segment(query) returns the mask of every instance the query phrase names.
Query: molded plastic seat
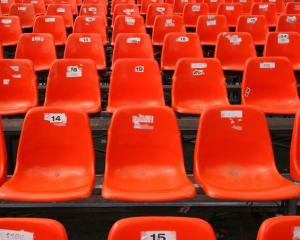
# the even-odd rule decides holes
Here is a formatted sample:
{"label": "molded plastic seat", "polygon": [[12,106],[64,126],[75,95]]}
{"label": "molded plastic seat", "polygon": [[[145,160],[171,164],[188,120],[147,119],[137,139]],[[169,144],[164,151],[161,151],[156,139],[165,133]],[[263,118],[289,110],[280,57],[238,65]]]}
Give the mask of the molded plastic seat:
{"label": "molded plastic seat", "polygon": [[6,182],[0,189],[0,195],[3,200],[21,201],[28,202],[57,202],[81,199],[89,197],[92,193],[95,182],[95,171],[94,167],[95,163],[94,148],[88,115],[85,111],[79,108],[62,108],[38,107],[29,110],[24,119],[18,150],[15,171],[11,179]]}
{"label": "molded plastic seat", "polygon": [[278,17],[278,21],[276,29],[277,32],[282,32],[280,31],[289,32],[296,32],[300,33],[300,14],[294,15],[287,15],[283,14]]}
{"label": "molded plastic seat", "polygon": [[35,240],[49,240],[53,239],[60,240],[69,240],[65,229],[62,224],[56,221],[51,219],[33,218],[9,218],[5,217],[0,219],[0,228],[10,231],[19,231],[15,234],[21,233],[19,234],[26,234],[25,236],[30,238],[31,234]]}
{"label": "molded plastic seat", "polygon": [[73,33],[97,33],[101,35],[102,39],[104,45],[107,45],[107,36],[105,23],[102,17],[100,16],[89,17],[85,16],[79,16],[77,17],[76,17],[73,30]]}
{"label": "molded plastic seat", "polygon": [[30,108],[35,107],[39,105],[38,98],[37,79],[32,62],[26,59],[2,59],[0,62],[0,70],[1,78],[3,79],[0,85],[0,94],[1,98],[0,105],[0,115],[9,115],[26,113]]}
{"label": "molded plastic seat", "polygon": [[115,20],[114,27],[112,35],[112,40],[111,45],[114,45],[116,41],[116,37],[121,33],[146,33],[146,30],[144,22],[144,18],[141,16],[131,16],[119,15],[121,16],[117,16]]}
{"label": "molded plastic seat", "polygon": [[202,0],[204,1],[202,2],[207,4],[209,8],[209,12],[212,14],[216,14],[216,13],[218,9],[219,4],[221,3],[225,3],[225,0]]}
{"label": "molded plastic seat", "polygon": [[46,16],[38,16],[35,21],[35,23],[33,29],[33,33],[50,33],[54,36],[55,45],[64,45],[66,44],[67,34],[66,29],[64,23],[64,18],[61,16],[50,16],[52,17]]}
{"label": "molded plastic seat", "polygon": [[276,5],[277,13],[280,14],[285,14],[286,11],[285,6],[285,0],[262,0],[262,3],[274,3]]}
{"label": "molded plastic seat", "polygon": [[250,58],[246,63],[245,71],[243,76],[242,87],[242,104],[251,105],[256,105],[262,108],[266,114],[295,114],[299,107],[299,99],[296,80],[294,74],[290,61],[284,57],[266,57],[262,58]]}
{"label": "molded plastic seat", "polygon": [[19,39],[16,50],[15,59],[28,59],[32,61],[34,66],[35,71],[40,71],[49,70],[52,63],[57,57],[56,52],[55,44],[53,35],[48,33],[28,33],[26,34],[22,34]]}
{"label": "molded plastic seat", "polygon": [[240,3],[242,5],[244,14],[250,14],[252,5],[254,2],[254,0],[233,0],[233,3]]}
{"label": "molded plastic seat", "polygon": [[173,3],[173,8],[174,14],[182,15],[184,10],[185,5],[189,3],[194,3],[195,5],[196,1],[197,0],[174,0]]}
{"label": "molded plastic seat", "polygon": [[300,218],[300,216],[280,216],[276,217],[270,218],[264,221],[260,227],[259,232],[258,230],[257,240],[264,240],[271,239],[275,240],[286,239],[297,239],[298,235],[298,229]]}
{"label": "molded plastic seat", "polygon": [[111,5],[111,10],[110,15],[113,15],[114,11],[114,7],[118,4],[135,4],[135,0],[112,0]]}
{"label": "molded plastic seat", "polygon": [[2,46],[12,46],[17,45],[18,40],[20,36],[22,33],[22,29],[21,25],[20,18],[16,16],[0,16],[0,36],[2,44]]}
{"label": "molded plastic seat", "polygon": [[184,8],[183,13],[183,17],[186,27],[191,27],[196,28],[199,16],[206,15],[210,14],[209,13],[209,9],[207,4],[205,3],[197,3],[199,4],[191,3],[187,3]]}
{"label": "molded plastic seat", "polygon": [[80,16],[88,16],[92,17],[96,16],[100,16],[103,18],[106,28],[108,25],[107,20],[107,16],[106,7],[104,5],[100,4],[83,4],[81,7],[80,12]]}
{"label": "molded plastic seat", "polygon": [[153,59],[120,59],[115,62],[114,69],[111,76],[110,81],[108,104],[106,111],[112,113],[119,107],[126,106],[165,106],[164,95],[162,83],[162,79],[157,61]]}
{"label": "molded plastic seat", "polygon": [[199,35],[201,42],[202,45],[212,45],[212,46],[216,45],[219,33],[224,32],[229,32],[229,28],[227,24],[227,20],[225,16],[221,15],[212,15],[208,16],[199,16],[196,29],[196,33]]}
{"label": "molded plastic seat", "polygon": [[32,4],[34,5],[36,15],[45,15],[46,9],[46,7],[45,0],[23,0],[23,3]]}
{"label": "molded plastic seat", "polygon": [[78,15],[78,9],[77,5],[76,0],[55,0],[55,4],[69,4],[71,7],[73,15]]}
{"label": "molded plastic seat", "polygon": [[218,8],[217,13],[217,15],[223,15],[226,17],[228,26],[231,27],[236,27],[238,18],[239,16],[244,15],[243,8],[241,4],[242,3],[221,3]]}
{"label": "molded plastic seat", "polygon": [[282,200],[296,198],[300,197],[300,188],[294,183],[281,176],[276,168],[269,130],[266,118],[264,112],[258,106],[249,106],[234,105],[230,106],[213,106],[205,108],[200,119],[195,147],[194,166],[194,179],[203,189],[206,194],[210,197],[220,199],[240,200],[249,201],[265,201]]}
{"label": "molded plastic seat", "polygon": [[142,0],[141,9],[140,11],[141,15],[145,15],[147,14],[148,6],[151,4],[163,4],[164,2],[164,0]]}
{"label": "molded plastic seat", "polygon": [[238,71],[243,71],[246,63],[247,59],[251,57],[256,57],[256,51],[251,34],[244,32],[237,32],[233,33],[220,33],[218,36],[217,43],[215,51],[215,58],[219,59],[221,63],[223,70]]}
{"label": "molded plastic seat", "polygon": [[100,34],[92,33],[74,33],[69,35],[66,46],[64,54],[64,59],[91,59],[95,62],[97,70],[106,70],[106,59],[104,47],[102,40],[102,38]]}
{"label": "molded plastic seat", "polygon": [[[108,238],[108,240],[116,240],[120,239],[129,240],[129,237],[133,240],[137,240],[141,237],[141,233],[149,236],[150,235],[148,231],[152,231],[161,232],[163,236],[167,236],[171,233],[176,233],[176,239],[181,240],[187,239],[194,240],[198,239],[197,236],[201,236],[201,238],[208,240],[216,240],[214,233],[214,231],[210,225],[210,224],[203,220],[197,218],[181,217],[132,217],[117,221],[113,226],[110,231]],[[175,232],[166,231],[170,229]],[[128,236],[124,238],[123,236]]]}
{"label": "molded plastic seat", "polygon": [[[173,0],[165,0],[166,5],[167,4],[171,4],[173,8]],[[138,2],[140,1],[142,0],[138,0]]]}
{"label": "molded plastic seat", "polygon": [[111,70],[113,70],[115,62],[119,59],[124,58],[139,58],[154,59],[154,54],[151,42],[151,39],[149,35],[144,33],[123,33],[118,35],[116,39],[116,43],[114,47],[112,61]]}
{"label": "molded plastic seat", "polygon": [[79,107],[83,109],[88,113],[95,113],[101,111],[101,101],[99,80],[99,76],[94,61],[89,59],[61,59],[59,60],[55,60],[52,65],[49,73],[44,104],[45,107]]}
{"label": "molded plastic seat", "polygon": [[106,0],[84,0],[83,3],[84,4],[102,4],[106,6],[108,6],[108,1]]}
{"label": "molded plastic seat", "polygon": [[180,58],[203,58],[203,54],[201,45],[199,37],[196,33],[168,33],[165,38],[165,39],[162,51],[161,62],[161,70],[175,70],[177,62]]}
{"label": "molded plastic seat", "polygon": [[269,27],[276,27],[277,23],[278,14],[277,12],[276,5],[273,3],[253,3],[251,11],[251,15],[263,15],[266,17],[268,24]]}
{"label": "molded plastic seat", "polygon": [[102,196],[107,199],[127,201],[146,202],[170,201],[191,198],[196,195],[196,190],[194,186],[187,176],[184,165],[180,133],[174,111],[168,107],[152,107],[141,106],[137,107],[120,107],[113,114],[108,132],[108,139],[104,179],[102,191]]}
{"label": "molded plastic seat", "polygon": [[172,109],[180,113],[193,114],[201,114],[204,108],[211,105],[229,105],[227,94],[226,82],[220,62],[216,59],[210,58],[199,59],[195,58],[181,58],[177,63],[172,82]]}
{"label": "molded plastic seat", "polygon": [[50,16],[55,15],[62,16],[64,19],[66,29],[67,28],[72,28],[73,26],[73,16],[71,6],[67,4],[50,4],[47,8],[46,12],[46,16]]}
{"label": "molded plastic seat", "polygon": [[11,5],[9,13],[9,16],[18,16],[20,19],[21,24],[22,28],[33,28],[36,16],[34,6],[35,5],[31,4],[16,3]]}
{"label": "molded plastic seat", "polygon": [[290,60],[294,70],[300,71],[300,55],[298,54],[300,50],[300,34],[297,32],[271,32],[267,34],[266,43],[263,56],[267,57],[276,56],[282,56],[286,57]]}
{"label": "molded plastic seat", "polygon": [[156,46],[163,46],[165,37],[167,33],[175,33],[173,32],[180,33],[186,33],[186,29],[184,21],[182,17],[180,16],[172,15],[174,16],[168,16],[160,15],[155,18],[152,35],[152,44]]}
{"label": "molded plastic seat", "polygon": [[293,132],[291,144],[290,155],[290,169],[291,177],[297,181],[300,181],[300,172],[299,163],[300,165],[299,156],[299,137],[300,130],[299,132],[300,116],[299,108],[296,112],[296,114],[294,122]]}
{"label": "molded plastic seat", "polygon": [[0,185],[2,185],[5,181],[6,183],[7,177],[7,155],[5,142],[3,130],[1,118],[0,116]]}
{"label": "molded plastic seat", "polygon": [[45,0],[45,3],[47,7],[52,4],[54,4],[54,0]]}
{"label": "molded plastic seat", "polygon": [[286,4],[286,14],[300,14],[300,3],[298,2],[290,2]]}
{"label": "molded plastic seat", "polygon": [[140,14],[139,7],[135,4],[117,4],[114,9],[114,14],[113,12],[111,27],[113,27],[116,17],[120,15],[131,16],[141,15]]}
{"label": "molded plastic seat", "polygon": [[1,2],[0,0],[0,4],[3,16],[4,15],[8,15],[9,13],[10,8],[12,4],[15,4],[15,0],[2,0]]}
{"label": "molded plastic seat", "polygon": [[267,20],[265,16],[259,15],[253,15],[249,16],[240,16],[238,19],[237,27],[236,28],[236,32],[246,32],[250,33],[253,39],[254,44],[257,45],[265,45],[266,39],[267,34],[269,33],[269,29],[268,25]]}
{"label": "molded plastic seat", "polygon": [[153,28],[154,22],[156,18],[156,16],[161,16],[161,15],[165,16],[170,15],[174,15],[173,13],[173,9],[171,4],[168,4],[164,3],[162,4],[150,4],[148,7],[146,18],[146,27],[149,28]]}

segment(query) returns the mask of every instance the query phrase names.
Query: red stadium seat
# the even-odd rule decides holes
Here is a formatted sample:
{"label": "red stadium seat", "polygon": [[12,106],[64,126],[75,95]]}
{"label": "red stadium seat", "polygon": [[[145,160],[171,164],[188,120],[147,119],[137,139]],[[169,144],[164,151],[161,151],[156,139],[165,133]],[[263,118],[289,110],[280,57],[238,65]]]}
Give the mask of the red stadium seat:
{"label": "red stadium seat", "polygon": [[251,105],[255,105],[261,107],[266,114],[295,114],[299,107],[299,100],[297,88],[297,84],[290,61],[284,57],[266,57],[262,58],[250,58],[246,63],[245,71],[243,76],[242,87],[242,104]]}
{"label": "red stadium seat", "polygon": [[100,4],[83,4],[81,7],[80,12],[80,16],[88,16],[92,17],[96,16],[100,16],[103,18],[106,27],[108,26],[107,21],[107,16],[106,7],[104,5]]}
{"label": "red stadium seat", "polygon": [[251,11],[251,15],[263,15],[266,17],[268,24],[269,27],[276,27],[277,23],[278,14],[277,12],[276,5],[273,3],[253,3]]}
{"label": "red stadium seat", "polygon": [[174,15],[172,5],[164,3],[162,4],[150,4],[148,7],[148,8],[146,16],[146,27],[149,28],[153,28],[154,23],[156,16],[161,16],[161,15],[165,16],[170,15]]}
{"label": "red stadium seat", "polygon": [[46,11],[46,7],[45,0],[23,0],[23,3],[29,4],[33,4],[34,6],[35,11],[36,15],[45,15]]}
{"label": "red stadium seat", "polygon": [[7,177],[7,155],[5,141],[4,137],[2,124],[1,117],[0,118],[0,185],[2,185],[5,181],[6,183]]}
{"label": "red stadium seat", "polygon": [[187,27],[191,27],[196,28],[199,16],[206,15],[210,14],[209,13],[209,9],[207,4],[205,3],[201,3],[197,4],[193,3],[187,3],[184,8],[183,15],[184,22],[186,26]]}
{"label": "red stadium seat", "polygon": [[15,0],[2,0],[1,2],[0,0],[0,4],[3,16],[4,15],[8,15],[9,13],[10,8],[12,4],[16,3]]}
{"label": "red stadium seat", "polygon": [[300,14],[294,15],[287,15],[283,14],[279,16],[278,19],[276,30],[278,32],[282,32],[280,31],[287,32],[296,32],[300,33]]}
{"label": "red stadium seat", "polygon": [[300,14],[300,3],[298,2],[290,2],[286,4],[286,14]]}
{"label": "red stadium seat", "polygon": [[67,28],[72,28],[73,26],[73,16],[71,6],[66,4],[50,4],[47,8],[46,12],[46,16],[50,16],[55,15],[62,16],[64,19],[66,29]]}
{"label": "red stadium seat", "polygon": [[233,0],[233,3],[240,3],[242,5],[244,14],[248,14],[247,15],[251,13],[251,9],[252,5],[254,2],[254,0]]}
{"label": "red stadium seat", "polygon": [[209,58],[200,59],[196,58],[181,58],[177,63],[172,82],[172,109],[180,113],[191,114],[201,114],[204,108],[211,105],[229,105],[229,103],[227,95],[226,82],[220,62],[217,59]]}
{"label": "red stadium seat", "polygon": [[116,17],[120,15],[131,16],[133,16],[140,15],[139,8],[136,4],[117,4],[114,9],[114,14],[113,12],[111,27],[113,27]]}
{"label": "red stadium seat", "polygon": [[244,15],[243,8],[241,4],[242,3],[221,3],[218,8],[217,13],[217,15],[223,15],[226,17],[228,26],[231,27],[236,27],[238,18],[239,16]]}
{"label": "red stadium seat", "polygon": [[185,5],[189,3],[194,3],[195,5],[196,1],[197,0],[174,0],[173,3],[173,8],[174,14],[181,15],[183,14],[183,12]]}
{"label": "red stadium seat", "polygon": [[231,106],[213,106],[205,108],[200,119],[195,147],[194,164],[194,179],[202,188],[207,195],[211,198],[250,201],[269,201],[282,200],[296,198],[300,197],[300,188],[294,183],[281,176],[276,168],[267,120],[263,111],[258,106],[249,106],[233,105]]}
{"label": "red stadium seat", "polygon": [[36,16],[35,12],[34,5],[32,4],[14,3],[16,4],[12,4],[9,11],[9,16],[18,16],[20,19],[22,28],[33,28]]}
{"label": "red stadium seat", "polygon": [[101,111],[101,100],[99,80],[99,76],[94,61],[89,59],[62,59],[54,61],[51,67],[48,78],[44,107],[80,107],[88,113],[95,113]]}
{"label": "red stadium seat", "polygon": [[142,0],[140,13],[142,14],[140,15],[145,15],[147,14],[148,6],[151,4],[163,4],[164,2],[164,0]]}
{"label": "red stadium seat", "polygon": [[162,83],[162,78],[160,72],[158,64],[154,59],[120,59],[115,62],[114,69],[111,76],[110,81],[108,104],[106,111],[112,113],[119,107],[126,106],[165,106],[164,95]]}
{"label": "red stadium seat", "polygon": [[114,7],[118,4],[135,4],[135,0],[112,0],[111,5],[111,13],[109,14],[113,15],[114,11]]}
{"label": "red stadium seat", "polygon": [[55,4],[69,4],[71,7],[73,15],[78,15],[78,11],[77,4],[76,0],[55,0]]}
{"label": "red stadium seat", "polygon": [[276,5],[277,13],[280,14],[285,14],[286,11],[285,6],[285,0],[262,0],[262,3],[274,3]]}
{"label": "red stadium seat", "polygon": [[22,29],[21,25],[20,18],[16,16],[0,16],[0,36],[2,44],[2,46],[13,46],[17,45],[18,40],[20,36],[22,33]]}
{"label": "red stadium seat", "polygon": [[196,195],[196,190],[194,186],[187,177],[184,164],[180,134],[175,114],[173,110],[167,107],[152,107],[140,106],[138,107],[120,107],[113,114],[108,132],[108,137],[106,163],[103,186],[101,195],[106,199],[141,202],[155,202],[170,201],[191,198]]}
{"label": "red stadium seat", "polygon": [[225,3],[225,0],[203,0],[203,4],[204,3],[208,4],[209,10],[210,13],[212,14],[216,14],[216,13],[218,9],[219,4],[221,3]]}
{"label": "red stadium seat", "polygon": [[83,3],[84,4],[102,4],[106,6],[108,6],[108,1],[106,0],[84,0]]}

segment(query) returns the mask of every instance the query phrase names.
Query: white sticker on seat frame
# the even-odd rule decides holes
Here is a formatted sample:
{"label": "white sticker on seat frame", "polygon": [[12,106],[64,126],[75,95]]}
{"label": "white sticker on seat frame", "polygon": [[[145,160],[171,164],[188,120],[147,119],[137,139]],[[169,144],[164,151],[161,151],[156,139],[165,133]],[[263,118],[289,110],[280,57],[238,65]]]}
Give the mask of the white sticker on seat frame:
{"label": "white sticker on seat frame", "polygon": [[34,233],[25,231],[24,230],[18,231],[12,230],[0,229],[0,233],[1,237],[2,240],[33,240],[34,238]]}
{"label": "white sticker on seat frame", "polygon": [[60,124],[59,123],[62,123],[63,125],[64,126],[67,122],[67,118],[65,114],[66,113],[45,113],[44,116],[44,120],[49,121],[51,122],[49,123],[55,123],[57,125],[57,122],[59,125],[57,126],[63,126]]}
{"label": "white sticker on seat frame", "polygon": [[142,231],[141,234],[141,240],[176,240],[176,231]]}
{"label": "white sticker on seat frame", "polygon": [[[139,116],[132,116],[132,121],[134,124],[134,129],[144,129],[153,130],[154,128],[154,126],[151,126],[147,124],[149,123],[153,123],[154,121],[154,117],[149,115],[145,115],[145,116],[141,114],[137,115]],[[145,124],[140,124],[143,123]]]}
{"label": "white sticker on seat frame", "polygon": [[243,111],[241,110],[236,110],[232,111],[226,110],[221,110],[221,118],[242,118],[243,116]]}

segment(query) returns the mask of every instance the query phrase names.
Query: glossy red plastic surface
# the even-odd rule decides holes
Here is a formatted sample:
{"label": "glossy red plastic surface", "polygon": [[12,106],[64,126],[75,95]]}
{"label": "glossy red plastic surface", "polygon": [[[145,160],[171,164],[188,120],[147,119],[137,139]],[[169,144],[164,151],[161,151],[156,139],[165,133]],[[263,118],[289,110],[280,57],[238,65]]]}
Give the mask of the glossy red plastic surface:
{"label": "glossy red plastic surface", "polygon": [[240,3],[242,5],[244,14],[250,14],[252,5],[254,2],[254,0],[234,0],[231,2],[236,3]]}
{"label": "glossy red plastic surface", "polygon": [[103,45],[107,45],[107,35],[105,23],[102,17],[100,16],[95,16],[91,17],[87,16],[80,16],[76,17],[73,30],[73,33],[97,33],[101,35],[103,43]]}
{"label": "glossy red plastic surface", "polygon": [[203,4],[204,3],[208,4],[209,10],[211,14],[216,14],[218,7],[220,3],[225,3],[225,0],[203,0]]}
{"label": "glossy red plastic surface", "polygon": [[54,0],[54,3],[57,4],[69,4],[71,7],[73,15],[78,15],[78,9],[77,5],[76,0]]}
{"label": "glossy red plastic surface", "polygon": [[290,171],[291,177],[297,181],[300,181],[300,165],[299,152],[300,128],[299,123],[300,125],[300,115],[299,108],[296,112],[296,114],[294,122],[293,132],[291,144],[290,155]]}
{"label": "glossy red plastic surface", "polygon": [[[162,83],[162,79],[157,61],[150,59],[120,59],[115,62],[114,69],[110,78],[110,82],[108,102],[107,106],[106,111],[112,113],[119,107],[126,106],[165,106],[164,95]],[[142,72],[137,70],[142,67]]]}
{"label": "glossy red plastic surface", "polygon": [[131,16],[132,16],[140,15],[139,7],[135,4],[117,4],[114,9],[114,12],[112,18],[112,22],[111,27],[113,27],[116,17],[120,15]]}
{"label": "glossy red plastic surface", "polygon": [[9,11],[9,16],[18,16],[20,19],[21,24],[22,28],[32,28],[34,24],[36,16],[34,6],[33,4],[14,3],[16,4],[12,4]]}
{"label": "glossy red plastic surface", "polygon": [[[251,34],[244,32],[236,32],[234,33],[220,33],[218,36],[215,52],[215,58],[219,59],[221,63],[223,70],[238,71],[243,71],[246,63],[247,59],[251,57],[256,57],[256,51]],[[233,39],[240,39],[240,41],[235,42]]]}
{"label": "glossy red plastic surface", "polygon": [[184,8],[186,4],[191,3],[196,3],[196,0],[174,0],[173,3],[173,8],[174,14],[182,15],[183,13]]}
{"label": "glossy red plastic surface", "polygon": [[0,116],[0,185],[2,185],[5,181],[6,183],[7,177],[7,155],[5,142],[3,130],[2,125],[2,121]]}
{"label": "glossy red plastic surface", "polygon": [[12,46],[17,45],[18,40],[20,36],[22,33],[22,29],[21,25],[20,18],[16,16],[0,16],[0,36],[2,44],[2,46]]}
{"label": "glossy red plastic surface", "polygon": [[144,18],[141,16],[129,16],[121,15],[116,17],[113,30],[112,36],[112,40],[111,45],[114,45],[116,41],[118,34],[123,33],[146,33],[146,28],[144,22]]}
{"label": "glossy red plastic surface", "polygon": [[32,4],[34,5],[36,15],[45,15],[46,9],[45,0],[23,0],[23,3]]}
{"label": "glossy red plastic surface", "polygon": [[196,28],[199,16],[206,15],[210,14],[209,13],[209,9],[207,4],[205,3],[187,3],[184,8],[183,13],[183,17],[186,27],[191,27]]}
{"label": "glossy red plastic surface", "polygon": [[213,229],[210,224],[203,220],[197,218],[181,217],[132,217],[117,221],[113,226],[110,231],[108,238],[108,240],[117,240],[121,239],[126,240],[140,240],[141,236],[141,232],[150,231],[155,231],[164,233],[166,230],[176,232],[176,240],[197,240],[200,235],[202,239],[209,240],[216,240]]}
{"label": "glossy red plastic surface", "polygon": [[273,3],[253,3],[251,11],[251,15],[263,15],[266,17],[268,24],[269,27],[276,27],[277,23],[278,14],[277,12],[276,5]]}
{"label": "glossy red plastic surface", "polygon": [[0,85],[0,115],[8,115],[26,113],[30,108],[38,106],[38,98],[37,79],[32,62],[26,59],[2,59],[0,62],[0,70],[1,78],[3,79]]}
{"label": "glossy red plastic surface", "polygon": [[135,4],[135,0],[112,0],[111,5],[111,13],[109,14],[113,15],[114,11],[114,7],[118,4]]}
{"label": "glossy red plastic surface", "polygon": [[154,23],[156,16],[160,16],[161,15],[165,16],[170,15],[174,15],[173,13],[173,9],[171,4],[164,3],[162,4],[150,4],[148,7],[146,18],[146,27],[149,28],[153,28]]}
{"label": "glossy red plastic surface", "polygon": [[100,34],[92,33],[73,33],[68,36],[67,42],[64,54],[64,59],[90,59],[94,61],[96,65],[97,70],[106,70],[106,59],[104,47],[102,40],[102,38]]}
{"label": "glossy red plastic surface", "polygon": [[226,82],[220,62],[217,59],[209,58],[200,59],[196,58],[181,58],[177,63],[172,82],[172,109],[180,113],[193,114],[201,114],[204,108],[211,105],[229,105],[227,94]]}
{"label": "glossy red plastic surface", "polygon": [[280,200],[296,198],[300,197],[300,188],[294,183],[281,176],[276,168],[267,120],[263,111],[259,107],[251,106],[231,105],[233,106],[213,106],[205,108],[201,116],[199,124],[195,148],[194,167],[194,179],[202,188],[207,195],[211,198],[250,201],[265,201]]}
{"label": "glossy red plastic surface", "polygon": [[300,3],[298,2],[290,2],[286,4],[286,14],[300,14]]}
{"label": "glossy red plastic surface", "polygon": [[7,3],[6,1],[0,2],[0,4],[3,16],[4,15],[8,15],[9,13],[10,8],[12,4],[16,3],[15,0],[7,0]]}
{"label": "glossy red plastic surface", "polygon": [[108,6],[108,1],[106,0],[84,0],[83,3],[84,4],[102,4],[106,6]]}
{"label": "glossy red plastic surface", "polygon": [[64,19],[66,29],[67,28],[72,28],[73,26],[73,16],[71,6],[67,4],[50,4],[47,8],[46,12],[46,16],[58,15],[63,17]]}
{"label": "glossy red plastic surface", "polygon": [[218,8],[217,13],[217,15],[223,15],[226,17],[228,26],[231,27],[236,27],[238,18],[239,16],[244,15],[243,8],[241,4],[242,3],[221,3]]}
{"label": "glossy red plastic surface", "polygon": [[143,15],[146,15],[147,14],[148,6],[151,4],[164,4],[164,0],[142,0],[140,13]]}
{"label": "glossy red plastic surface", "polygon": [[278,21],[276,29],[277,32],[296,32],[300,33],[300,14],[288,15],[290,14],[283,14],[278,17]]}
{"label": "glossy red plastic surface", "polygon": [[227,20],[225,16],[219,15],[213,15],[209,16],[199,16],[196,29],[196,33],[199,35],[200,39],[202,45],[212,45],[212,46],[216,45],[219,33],[224,32],[229,32],[229,28],[227,24]]}
{"label": "glossy red plastic surface", "polygon": [[3,16],[1,4],[0,5],[0,16]]}
{"label": "glossy red plastic surface", "polygon": [[181,136],[174,111],[167,107],[151,107],[141,106],[139,107],[120,107],[113,114],[108,132],[108,138],[106,154],[105,171],[102,192],[102,196],[107,199],[127,201],[146,202],[170,201],[191,198],[196,195],[196,190],[194,186],[187,176],[185,171],[181,140]]}
{"label": "glossy red plastic surface", "polygon": [[28,33],[26,34],[22,34],[19,39],[16,50],[15,59],[28,59],[32,61],[34,66],[35,71],[40,71],[49,70],[52,63],[57,57],[56,52],[55,44],[53,35],[48,33]]}
{"label": "glossy red plastic surface", "polygon": [[[0,196],[4,200],[31,202],[53,202],[66,201],[86,198],[91,195],[95,182],[95,161],[93,141],[88,116],[86,112],[79,108],[56,108],[38,107],[29,110],[25,117],[22,129],[18,150],[15,171],[11,179],[6,182],[0,189]],[[46,121],[47,114],[65,114],[65,122],[50,122],[51,116]],[[53,116],[57,121],[57,116]]]}
{"label": "glossy red plastic surface", "polygon": [[38,16],[35,21],[35,23],[33,29],[33,33],[49,33],[53,35],[54,39],[55,45],[64,45],[66,44],[67,34],[66,29],[64,23],[64,18],[61,16],[50,16],[52,17],[46,16]]}
{"label": "glossy red plastic surface", "polygon": [[183,17],[174,15],[172,16],[168,16],[160,15],[155,18],[155,19],[153,27],[152,38],[152,44],[156,46],[163,46],[166,34],[169,33],[184,33],[185,35],[186,31],[185,22],[184,23]]}
{"label": "glossy red plastic surface", "polygon": [[107,19],[107,13],[106,6],[105,6],[102,4],[83,4],[81,7],[80,12],[80,16],[88,16],[92,17],[96,16],[100,16],[103,18],[106,27],[108,26]]}
{"label": "glossy red plastic surface", "polygon": [[[201,45],[199,37],[196,33],[168,33],[165,38],[165,39],[162,51],[161,60],[161,70],[175,70],[177,62],[180,58],[203,58],[203,54]],[[184,39],[184,41],[181,40]]]}
{"label": "glossy red plastic surface", "polygon": [[286,11],[285,6],[285,0],[262,0],[262,3],[274,3],[276,5],[277,13],[280,14],[285,14]]}

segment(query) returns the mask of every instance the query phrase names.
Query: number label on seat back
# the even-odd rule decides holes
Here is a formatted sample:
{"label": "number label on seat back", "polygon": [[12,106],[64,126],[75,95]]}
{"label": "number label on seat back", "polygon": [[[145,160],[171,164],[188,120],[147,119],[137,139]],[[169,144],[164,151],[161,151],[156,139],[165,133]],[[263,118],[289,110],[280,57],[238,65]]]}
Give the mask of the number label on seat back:
{"label": "number label on seat back", "polygon": [[34,233],[23,231],[24,230],[18,231],[10,230],[0,229],[0,232],[2,240],[33,240],[34,236]]}
{"label": "number label on seat back", "polygon": [[145,232],[141,232],[141,240],[176,240],[176,231],[147,231]]}
{"label": "number label on seat back", "polygon": [[65,114],[66,113],[45,113],[44,118],[44,120],[49,121],[51,122],[49,123],[63,123],[63,124],[67,123],[67,118]]}
{"label": "number label on seat back", "polygon": [[279,33],[278,36],[278,43],[281,44],[288,44],[289,42],[289,34],[283,34]]}
{"label": "number label on seat back", "polygon": [[256,20],[257,22],[257,17],[253,17],[255,18],[247,18],[247,23],[250,23],[255,24]]}
{"label": "number label on seat back", "polygon": [[193,5],[192,7],[192,11],[200,11],[201,6],[199,5]]}
{"label": "number label on seat back", "polygon": [[297,20],[296,16],[291,17],[287,16],[286,21],[290,23],[292,23]]}
{"label": "number label on seat back", "polygon": [[82,77],[82,68],[80,68],[77,66],[71,66],[67,67],[67,69],[66,76],[69,77]]}
{"label": "number label on seat back", "polygon": [[144,66],[138,66],[136,67],[135,68],[135,72],[144,72]]}
{"label": "number label on seat back", "polygon": [[139,38],[128,38],[127,41],[127,43],[138,43],[142,40]]}
{"label": "number label on seat back", "polygon": [[60,12],[65,12],[65,9],[63,8],[58,8],[57,10],[58,14]]}
{"label": "number label on seat back", "polygon": [[79,38],[79,41],[82,42],[91,42],[91,38],[87,37],[83,38]]}
{"label": "number label on seat back", "polygon": [[187,37],[178,37],[176,40],[176,42],[188,42],[189,40],[189,38]]}
{"label": "number label on seat back", "polygon": [[95,18],[93,17],[86,17],[85,20],[86,22],[90,22],[95,21]]}

